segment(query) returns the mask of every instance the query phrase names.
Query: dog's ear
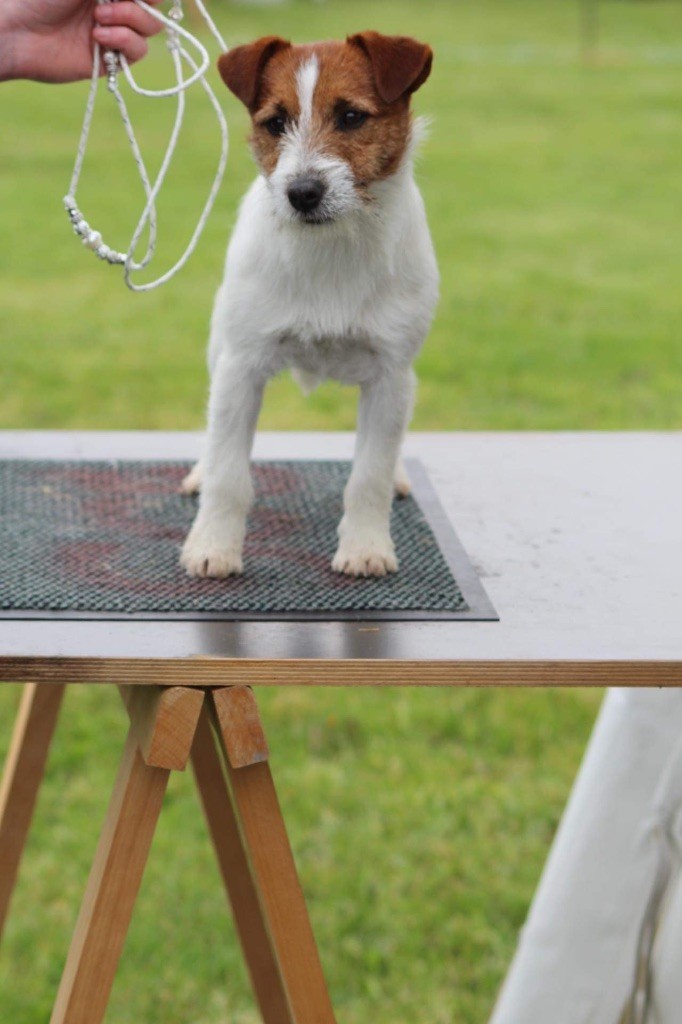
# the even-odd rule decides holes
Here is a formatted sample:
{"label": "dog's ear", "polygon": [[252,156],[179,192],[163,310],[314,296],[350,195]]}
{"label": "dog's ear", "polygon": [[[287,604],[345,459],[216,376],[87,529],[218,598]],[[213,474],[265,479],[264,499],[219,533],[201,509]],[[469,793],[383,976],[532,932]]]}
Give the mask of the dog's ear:
{"label": "dog's ear", "polygon": [[349,37],[348,43],[358,47],[366,54],[371,62],[375,86],[380,97],[385,103],[392,103],[415,92],[428,78],[432,69],[433,53],[431,47],[410,37],[386,36],[373,31],[369,31]]}
{"label": "dog's ear", "polygon": [[264,71],[268,62],[277,52],[291,47],[291,43],[279,37],[270,36],[259,39],[252,43],[237,47],[222,55],[218,60],[218,69],[223,80],[228,87],[245,105],[249,110],[253,110],[257,100]]}

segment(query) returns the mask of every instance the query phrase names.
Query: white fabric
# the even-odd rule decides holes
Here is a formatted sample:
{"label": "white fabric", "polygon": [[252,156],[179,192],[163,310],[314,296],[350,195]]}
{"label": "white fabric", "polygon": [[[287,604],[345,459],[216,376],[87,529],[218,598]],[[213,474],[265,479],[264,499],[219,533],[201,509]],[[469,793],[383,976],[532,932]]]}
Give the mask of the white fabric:
{"label": "white fabric", "polygon": [[[682,734],[682,691],[673,690],[612,690],[606,698],[529,915],[519,947],[490,1024],[617,1024],[633,985],[638,942],[660,862],[660,819],[679,807],[682,767],[678,747]],[[682,989],[679,951],[682,947],[682,896],[676,883],[656,950],[656,983],[651,1024],[679,1024]]]}
{"label": "white fabric", "polygon": [[682,742],[681,741],[661,783],[657,799],[661,819],[667,822],[667,828],[675,858],[676,875],[667,894],[666,905],[657,936],[653,960],[652,1008],[650,1024],[677,1024],[682,1018],[682,974],[680,957],[682,949]]}
{"label": "white fabric", "polygon": [[682,982],[681,978],[682,924],[682,881],[679,872],[670,897],[668,912],[661,928],[654,964],[654,985],[651,1024],[678,1024],[682,1016]]}

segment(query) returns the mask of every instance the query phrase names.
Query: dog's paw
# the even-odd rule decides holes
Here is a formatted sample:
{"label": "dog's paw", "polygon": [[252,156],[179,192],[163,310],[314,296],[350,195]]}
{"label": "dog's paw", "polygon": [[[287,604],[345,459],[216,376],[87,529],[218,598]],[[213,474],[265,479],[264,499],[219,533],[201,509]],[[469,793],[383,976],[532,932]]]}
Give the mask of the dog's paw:
{"label": "dog's paw", "polygon": [[186,544],[182,552],[180,562],[190,576],[204,578],[223,578],[243,573],[243,565],[241,553],[234,551]]}
{"label": "dog's paw", "polygon": [[370,534],[352,541],[348,540],[342,540],[332,562],[332,569],[336,572],[358,577],[382,577],[397,571],[398,563],[390,537]]}
{"label": "dog's paw", "polygon": [[199,493],[201,487],[203,474],[201,463],[197,462],[189,473],[183,479],[180,486],[180,493],[190,496]]}
{"label": "dog's paw", "polygon": [[205,578],[222,578],[234,575],[240,575],[243,571],[242,553],[239,549],[221,544],[206,531],[198,531],[192,530],[184,544],[180,559],[181,564],[190,576]]}
{"label": "dog's paw", "polygon": [[395,476],[393,485],[396,496],[400,498],[404,498],[409,496],[411,492],[411,483],[404,469],[397,471]]}

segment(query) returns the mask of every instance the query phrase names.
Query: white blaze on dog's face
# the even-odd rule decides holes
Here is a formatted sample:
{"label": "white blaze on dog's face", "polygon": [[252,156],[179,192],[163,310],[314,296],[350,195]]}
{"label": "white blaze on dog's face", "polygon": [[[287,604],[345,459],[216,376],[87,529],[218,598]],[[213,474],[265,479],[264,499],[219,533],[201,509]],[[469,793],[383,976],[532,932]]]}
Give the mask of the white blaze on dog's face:
{"label": "white blaze on dog's face", "polygon": [[250,111],[253,127],[250,144],[270,189],[278,216],[285,221],[316,225],[331,223],[348,214],[371,206],[373,185],[397,172],[409,147],[411,128],[410,97],[430,75],[432,60],[431,48],[410,38],[385,36],[369,31],[343,41],[297,46],[277,37],[267,37],[224,54],[217,63],[223,80]]}

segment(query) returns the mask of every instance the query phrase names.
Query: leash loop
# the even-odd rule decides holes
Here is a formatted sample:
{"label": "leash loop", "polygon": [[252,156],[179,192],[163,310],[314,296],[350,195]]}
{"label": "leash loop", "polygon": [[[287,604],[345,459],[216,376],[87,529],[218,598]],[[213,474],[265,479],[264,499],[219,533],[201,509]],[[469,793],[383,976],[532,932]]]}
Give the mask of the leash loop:
{"label": "leash loop", "polygon": [[[159,90],[145,89],[137,84],[124,54],[94,44],[92,73],[80,139],[68,192],[63,201],[68,217],[77,236],[103,262],[124,267],[124,282],[133,292],[149,291],[167,282],[185,265],[195,250],[213,207],[224,176],[229,150],[228,127],[222,108],[206,76],[211,61],[206,47],[180,24],[183,18],[182,0],[173,0],[168,17],[143,0],[133,1],[164,26],[175,76],[175,85]],[[139,284],[132,280],[132,274],[145,268],[155,255],[157,236],[157,219],[156,202],[177,147],[186,109],[186,92],[199,81],[214,111],[219,127],[221,143],[216,173],[194,231],[182,255],[170,269],[153,281]],[[108,90],[115,98],[143,189],[145,204],[126,252],[121,252],[105,243],[101,233],[91,226],[79,208],[76,197],[94,114],[96,98],[102,65],[105,69]],[[176,97],[176,113],[171,133],[158,174],[152,185],[119,82],[121,72],[135,94],[152,99]],[[195,0],[196,6],[222,51],[228,50],[225,42],[202,0]],[[147,251],[137,262],[135,256],[141,237],[148,228]],[[183,60],[190,73],[184,78]],[[99,4],[117,0],[97,0]],[[195,57],[184,44],[192,48]]]}

